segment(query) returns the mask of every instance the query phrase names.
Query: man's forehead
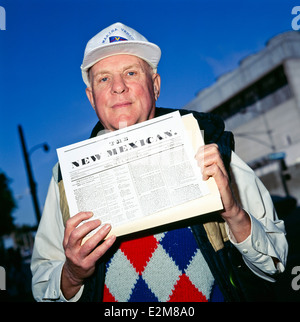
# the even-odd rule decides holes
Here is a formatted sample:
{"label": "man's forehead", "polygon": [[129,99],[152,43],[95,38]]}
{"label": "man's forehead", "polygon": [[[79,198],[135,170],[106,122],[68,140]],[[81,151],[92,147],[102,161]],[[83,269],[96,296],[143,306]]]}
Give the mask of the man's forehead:
{"label": "man's forehead", "polygon": [[132,55],[126,55],[122,54],[124,55],[117,55],[108,57],[101,60],[91,67],[91,71],[92,70],[94,75],[106,73],[114,71],[122,71],[132,67],[139,68],[143,70],[145,70],[146,66],[148,66],[147,62],[146,62],[140,58]]}

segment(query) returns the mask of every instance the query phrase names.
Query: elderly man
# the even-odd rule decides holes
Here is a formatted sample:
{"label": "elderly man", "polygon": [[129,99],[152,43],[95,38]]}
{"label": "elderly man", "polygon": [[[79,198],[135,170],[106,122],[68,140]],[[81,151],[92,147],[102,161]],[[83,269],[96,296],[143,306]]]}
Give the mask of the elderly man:
{"label": "elderly man", "polygon": [[[101,224],[100,220],[85,221],[94,215],[87,209],[70,218],[58,164],[54,168],[41,222],[36,237],[32,261],[33,283],[33,293],[37,301],[89,301],[212,301],[218,298],[227,301],[269,299],[267,290],[273,275],[283,271],[286,262],[287,246],[283,222],[278,219],[269,195],[253,171],[232,152],[232,134],[224,131],[224,123],[218,118],[208,114],[193,112],[204,134],[206,145],[198,150],[196,158],[202,170],[204,181],[213,176],[219,189],[223,205],[223,211],[172,226],[166,227],[121,239],[111,236],[105,239],[111,228],[107,223],[82,245],[83,238]],[[83,79],[87,86],[86,94],[99,119],[91,135],[95,136],[104,129],[112,131],[119,129],[120,124],[132,125],[169,112],[169,109],[156,108],[156,102],[160,92],[160,75],[156,72],[161,53],[159,48],[134,30],[120,23],[116,23],[103,30],[88,42],[81,67]],[[181,114],[189,113],[180,109]]]}

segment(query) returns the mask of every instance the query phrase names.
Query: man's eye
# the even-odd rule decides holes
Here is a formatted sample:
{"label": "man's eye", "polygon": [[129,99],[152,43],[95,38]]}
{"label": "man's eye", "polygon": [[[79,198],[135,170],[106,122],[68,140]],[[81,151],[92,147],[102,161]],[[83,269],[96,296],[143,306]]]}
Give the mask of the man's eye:
{"label": "man's eye", "polygon": [[104,77],[99,80],[102,82],[106,82],[108,79],[108,77]]}
{"label": "man's eye", "polygon": [[136,75],[136,72],[132,71],[130,71],[126,74],[128,74],[128,76],[132,76]]}

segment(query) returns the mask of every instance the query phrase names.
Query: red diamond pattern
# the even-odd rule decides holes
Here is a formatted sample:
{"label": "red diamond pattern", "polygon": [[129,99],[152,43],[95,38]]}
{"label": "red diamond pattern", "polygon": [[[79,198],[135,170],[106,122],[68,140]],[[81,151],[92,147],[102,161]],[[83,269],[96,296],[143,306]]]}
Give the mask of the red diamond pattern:
{"label": "red diamond pattern", "polygon": [[[190,280],[186,275],[187,274],[182,274],[179,280],[175,286],[173,292],[170,296],[170,298],[169,302],[206,302],[208,301],[204,295],[192,284]],[[185,297],[183,298],[182,294],[185,294]],[[188,292],[185,291],[188,290]]]}
{"label": "red diamond pattern", "polygon": [[117,302],[115,298],[110,292],[106,285],[104,285],[103,301],[104,302]]}
{"label": "red diamond pattern", "polygon": [[[156,238],[152,235],[153,236],[148,236],[129,241],[125,241],[121,243],[120,248],[122,252],[123,252],[139,274],[142,274],[148,262],[159,243]],[[137,254],[137,250],[141,251]]]}

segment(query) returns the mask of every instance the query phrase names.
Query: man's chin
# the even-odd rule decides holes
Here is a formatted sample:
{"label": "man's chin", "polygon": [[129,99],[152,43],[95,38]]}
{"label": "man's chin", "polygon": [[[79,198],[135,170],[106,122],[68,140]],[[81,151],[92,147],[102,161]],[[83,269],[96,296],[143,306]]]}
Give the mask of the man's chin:
{"label": "man's chin", "polygon": [[138,123],[138,120],[132,119],[131,117],[125,116],[121,116],[120,118],[119,116],[117,123],[114,125],[116,125],[116,129],[120,129],[125,128],[127,127],[135,124]]}

